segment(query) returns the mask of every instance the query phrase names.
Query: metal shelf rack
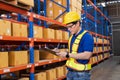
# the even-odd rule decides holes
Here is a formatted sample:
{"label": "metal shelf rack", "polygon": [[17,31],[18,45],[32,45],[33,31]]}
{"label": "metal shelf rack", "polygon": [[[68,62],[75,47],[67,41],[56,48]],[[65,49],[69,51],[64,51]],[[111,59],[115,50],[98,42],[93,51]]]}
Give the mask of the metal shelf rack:
{"label": "metal shelf rack", "polygon": [[[47,64],[55,63],[58,62],[67,60],[65,58],[63,59],[50,60],[36,63],[34,63],[34,56],[33,58],[34,52],[34,42],[43,42],[58,43],[67,43],[67,40],[56,40],[48,39],[50,40],[42,39],[37,39],[33,37],[33,23],[34,25],[33,20],[33,18],[37,18],[36,19],[45,21],[44,23],[44,24],[46,28],[46,24],[45,22],[48,21],[46,22],[51,22],[51,23],[59,25],[63,27],[65,26],[65,25],[55,20],[50,19],[44,16],[39,15],[41,14],[36,14],[32,12],[28,12],[27,10],[23,9],[20,8],[7,3],[3,1],[0,1],[0,6],[1,4],[0,9],[1,9],[6,11],[18,13],[18,14],[23,15],[29,17],[29,23],[28,21],[29,29],[29,36],[28,38],[20,37],[4,36],[0,36],[0,41],[25,41],[29,42],[29,46],[30,58],[30,64],[26,65],[17,66],[8,68],[0,69],[0,74],[2,74],[15,71],[21,70],[25,69],[30,68],[30,80],[34,80],[34,68],[35,66],[39,66]],[[44,4],[45,2],[47,0],[44,0]],[[39,1],[41,0],[37,0]],[[44,7],[45,9],[45,6]],[[68,9],[67,10],[68,12]]]}
{"label": "metal shelf rack", "polygon": [[[97,50],[98,51],[98,47],[101,46],[102,46],[102,50],[103,51],[99,52],[96,53],[95,51],[94,55],[97,56],[97,60],[98,60],[99,53],[100,54],[102,54],[103,55],[103,59],[101,61],[104,60],[104,54],[106,52],[110,52],[109,48],[108,50],[104,50],[104,47],[108,46],[107,47],[111,46],[110,45],[110,42],[109,44],[107,43],[98,43],[98,38],[101,38],[103,42],[105,40],[103,39],[110,40],[109,29],[109,28],[111,24],[110,20],[107,18],[108,14],[107,16],[107,11],[105,11],[102,5],[99,5],[98,7],[96,0],[93,1],[95,2],[93,2],[90,0],[83,0],[83,3],[84,7],[83,5],[84,12],[82,16],[83,17],[84,17],[82,21],[82,27],[89,31],[96,39],[95,40],[95,46]],[[98,62],[94,62],[93,64],[99,63],[100,61],[96,61]]]}

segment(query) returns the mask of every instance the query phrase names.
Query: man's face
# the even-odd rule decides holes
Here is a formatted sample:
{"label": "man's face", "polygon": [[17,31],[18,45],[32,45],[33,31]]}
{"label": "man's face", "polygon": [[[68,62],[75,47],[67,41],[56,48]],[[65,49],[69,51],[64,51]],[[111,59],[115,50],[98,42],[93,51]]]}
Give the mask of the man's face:
{"label": "man's face", "polygon": [[72,34],[76,34],[78,31],[80,27],[79,25],[79,21],[75,21],[77,22],[73,22],[66,25],[66,26],[71,33]]}

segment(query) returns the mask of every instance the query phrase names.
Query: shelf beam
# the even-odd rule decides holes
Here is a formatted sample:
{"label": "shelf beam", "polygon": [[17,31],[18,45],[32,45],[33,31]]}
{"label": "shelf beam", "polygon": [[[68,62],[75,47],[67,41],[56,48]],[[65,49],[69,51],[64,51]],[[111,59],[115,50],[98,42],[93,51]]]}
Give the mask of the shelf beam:
{"label": "shelf beam", "polygon": [[11,12],[19,13],[20,14],[27,15],[27,11],[28,10],[22,9],[14,5],[8,3],[4,1],[0,1],[0,9],[5,10]]}

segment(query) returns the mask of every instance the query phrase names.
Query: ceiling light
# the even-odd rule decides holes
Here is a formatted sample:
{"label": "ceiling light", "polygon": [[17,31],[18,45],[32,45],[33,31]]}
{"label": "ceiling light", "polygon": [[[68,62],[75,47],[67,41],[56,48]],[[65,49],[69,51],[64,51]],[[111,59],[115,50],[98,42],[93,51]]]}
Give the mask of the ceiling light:
{"label": "ceiling light", "polygon": [[100,4],[104,7],[106,6],[105,3],[106,2]]}

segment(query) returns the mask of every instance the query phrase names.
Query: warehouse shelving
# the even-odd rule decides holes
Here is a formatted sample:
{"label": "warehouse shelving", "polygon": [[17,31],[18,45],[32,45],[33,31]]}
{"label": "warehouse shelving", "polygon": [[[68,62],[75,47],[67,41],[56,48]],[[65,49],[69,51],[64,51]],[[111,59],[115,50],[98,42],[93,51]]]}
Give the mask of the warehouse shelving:
{"label": "warehouse shelving", "polygon": [[[15,12],[26,16],[29,17],[29,22],[30,20],[29,24],[32,29],[33,27],[33,18],[34,18],[45,21],[49,22],[53,22],[51,23],[59,25],[63,27],[66,26],[55,20],[50,19],[44,16],[39,15],[39,13],[37,14],[30,12],[29,12],[25,10],[12,5],[4,2],[5,1],[0,1],[0,9],[5,10],[11,12]],[[40,66],[48,64],[50,64],[63,61],[67,60],[66,58],[62,58],[49,60],[44,60],[34,63],[33,61],[33,57],[29,57],[32,58],[29,60],[31,60],[30,64],[18,66],[13,67],[0,69],[0,74],[9,73],[7,72],[12,72],[25,69],[30,68],[31,68],[30,73],[30,80],[34,80],[34,67]],[[25,41],[29,42],[31,56],[33,56],[33,52],[34,42],[39,42],[43,43],[41,42],[47,43],[45,42],[50,43],[63,43],[67,44],[67,40],[61,40],[47,39],[43,39],[33,38],[32,34],[33,35],[32,33],[29,38],[20,37],[4,36],[0,36],[0,40],[3,41]],[[88,13],[87,12],[86,10],[82,10],[82,13],[85,13],[86,15],[85,17],[90,19],[96,23],[96,24],[100,24],[101,22],[100,20],[94,19],[96,18]],[[107,22],[110,22],[108,18],[101,12],[103,11],[100,11],[90,0],[86,0],[93,6],[94,6],[95,10],[97,10],[101,15],[102,16],[107,20],[109,21]],[[100,34],[98,34],[95,32],[90,32],[93,36],[98,37],[100,37],[106,39],[110,39],[110,37],[107,37]],[[102,54],[106,52],[109,52],[109,50],[104,51],[95,53],[94,53],[95,55]],[[104,44],[105,43],[100,43],[96,42],[95,45],[104,45],[102,46],[107,45],[111,45],[106,43]],[[105,57],[99,61],[92,63],[92,65],[96,64],[105,59],[109,57]],[[61,80],[65,78],[67,76],[63,76],[63,77],[57,79],[57,80]],[[67,3],[67,7],[66,11],[69,11],[68,7],[69,3],[69,2]],[[42,1],[44,0],[41,0],[45,5],[45,2],[43,1],[47,1],[46,0]],[[46,26],[46,23],[43,24]],[[68,2],[70,0],[67,0]],[[59,14],[58,18],[60,16]],[[53,1],[55,0],[50,0]],[[39,11],[40,13],[40,10]]]}
{"label": "warehouse shelving", "polygon": [[[94,0],[94,4],[91,0],[83,0],[84,8],[83,6],[84,12],[83,10],[84,14],[83,12],[84,16],[82,16],[86,18],[84,19],[83,20],[83,28],[87,29],[89,32],[91,34],[95,37],[94,42],[95,40],[94,44],[97,51],[93,52],[93,56],[90,61],[90,62],[92,65],[97,64],[99,64],[99,62],[103,61],[108,58],[111,56],[109,56],[105,57],[105,53],[109,53],[111,49],[104,50],[104,47],[107,47],[111,45],[110,43],[104,43],[103,41],[106,40],[110,40],[110,37],[108,35],[108,30],[107,32],[109,25],[108,27],[108,23],[111,24],[109,19],[105,16],[108,16],[104,13],[103,8],[101,5],[99,10],[99,8],[98,8],[96,4],[96,0]],[[106,32],[106,34],[104,34],[103,29],[104,27],[107,29]],[[102,41],[103,42],[98,42],[98,38],[102,40]],[[98,48],[101,48],[102,47],[101,51],[98,51]],[[100,26],[101,28],[98,30],[98,29]],[[106,20],[107,23],[105,24],[105,22]],[[105,20],[104,22],[103,23],[104,18]],[[99,14],[100,18],[98,16]],[[106,25],[105,27],[104,25],[104,24]],[[92,10],[91,12],[89,11]],[[91,17],[88,17],[89,16]]]}
{"label": "warehouse shelving", "polygon": [[17,71],[29,68],[31,68],[32,64],[27,64],[29,65],[21,65],[13,67],[11,67],[0,69],[0,74],[3,74],[11,72]]}
{"label": "warehouse shelving", "polygon": [[[30,68],[31,68],[32,64],[29,64],[25,65],[18,65],[20,66],[11,67],[0,69],[0,74],[3,74],[16,71],[25,69]],[[35,62],[34,65],[35,67],[39,66],[43,66],[43,65],[57,63],[58,62],[68,60],[65,58],[58,58],[60,59],[56,59],[46,60],[42,60],[38,62]]]}
{"label": "warehouse shelving", "polygon": [[[33,45],[34,47],[34,42],[43,42],[58,43],[67,43],[67,40],[61,40],[45,39],[41,39],[33,38],[33,32],[32,34],[30,29],[30,33],[29,38],[20,37],[4,36],[0,36],[0,40],[3,41],[29,41],[29,45],[30,49],[29,47],[30,52],[30,56],[31,56],[33,57],[30,57],[30,64],[17,66],[13,67],[11,67],[0,69],[0,74],[9,73],[7,72],[12,72],[25,69],[29,68],[31,69],[30,72],[30,80],[34,80],[34,68],[35,66],[39,66],[43,65],[50,64],[62,61],[64,61],[67,59],[63,58],[65,59],[59,58],[61,59],[55,59],[43,61],[37,62],[39,63],[34,63],[33,56],[33,50],[34,52]],[[8,2],[0,1],[0,6],[1,4],[0,9],[1,9],[6,11],[18,13],[26,16],[29,17],[29,24],[28,24],[31,29],[33,26],[33,18],[35,18],[49,22],[53,22],[51,23],[56,24],[64,27],[66,25],[64,25],[59,22],[55,20],[53,20],[43,16],[30,12],[28,12],[28,11],[17,7],[7,3]]]}

